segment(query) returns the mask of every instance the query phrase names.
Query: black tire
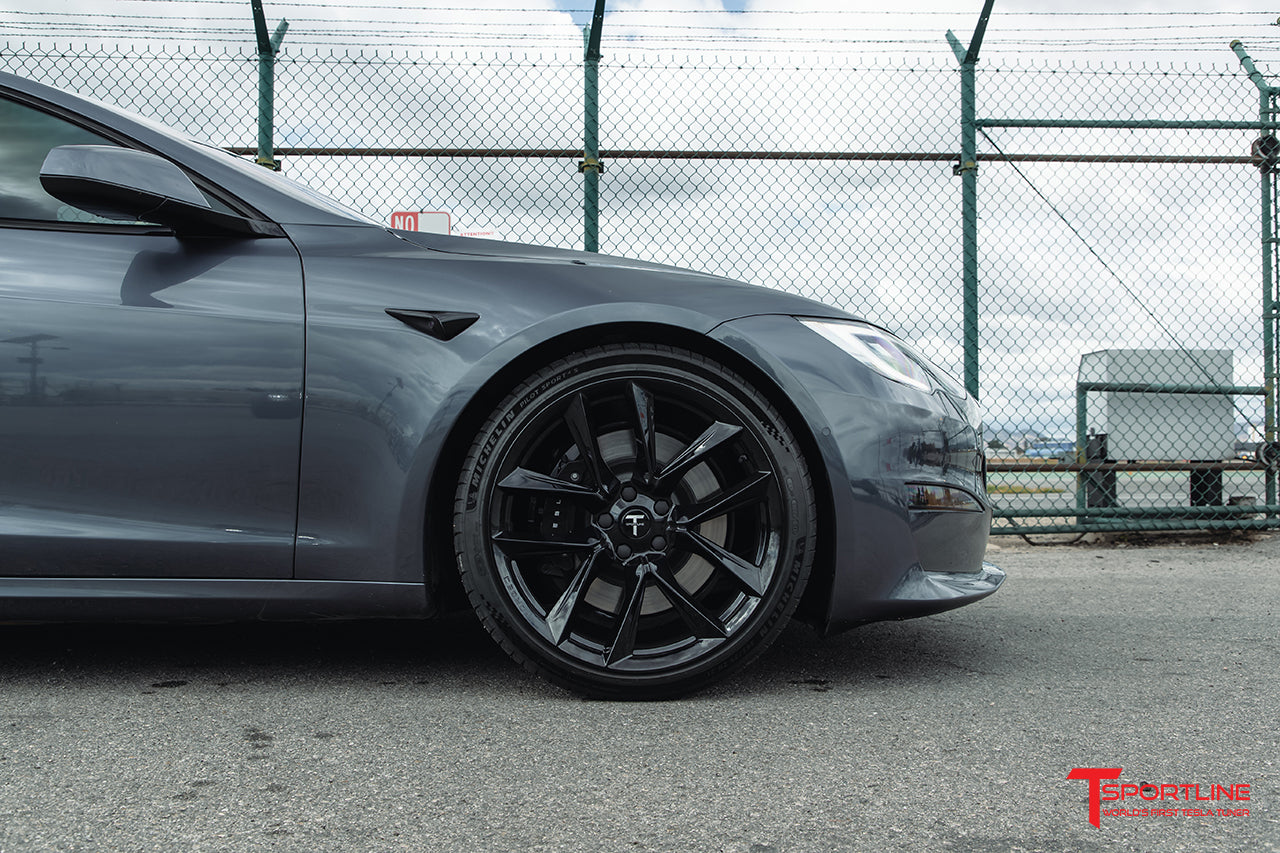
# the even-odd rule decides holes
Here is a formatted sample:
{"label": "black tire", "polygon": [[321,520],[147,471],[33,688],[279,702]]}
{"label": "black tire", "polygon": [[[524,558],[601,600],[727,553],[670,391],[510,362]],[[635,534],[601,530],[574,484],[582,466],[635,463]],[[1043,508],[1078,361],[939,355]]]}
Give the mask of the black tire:
{"label": "black tire", "polygon": [[812,483],[797,441],[769,401],[739,375],[695,353],[668,347],[635,344],[593,348],[547,365],[510,393],[482,426],[465,461],[455,503],[455,544],[463,586],[483,624],[507,652],[527,667],[579,693],[602,698],[653,699],[688,693],[745,666],[777,638],[798,602],[810,570],[817,524]]}

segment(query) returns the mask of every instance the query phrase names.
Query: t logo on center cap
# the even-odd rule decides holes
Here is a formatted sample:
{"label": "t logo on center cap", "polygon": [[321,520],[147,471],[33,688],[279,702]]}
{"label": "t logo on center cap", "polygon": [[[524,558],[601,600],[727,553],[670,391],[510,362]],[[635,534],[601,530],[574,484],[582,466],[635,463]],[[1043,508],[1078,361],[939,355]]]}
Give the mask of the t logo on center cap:
{"label": "t logo on center cap", "polygon": [[644,536],[649,532],[652,522],[650,515],[642,509],[634,508],[625,512],[621,517],[621,522],[627,534],[634,539],[638,539]]}

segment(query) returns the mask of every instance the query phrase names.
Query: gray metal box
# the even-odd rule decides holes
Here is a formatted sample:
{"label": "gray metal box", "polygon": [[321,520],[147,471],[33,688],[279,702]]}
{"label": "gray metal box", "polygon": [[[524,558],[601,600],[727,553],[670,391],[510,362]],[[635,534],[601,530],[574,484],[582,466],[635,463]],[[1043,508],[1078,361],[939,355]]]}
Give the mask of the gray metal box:
{"label": "gray metal box", "polygon": [[[1088,397],[1088,425],[1092,431],[1107,433],[1109,458],[1125,460],[1223,460],[1234,455],[1234,406],[1229,395],[1201,394],[1093,392]],[[1201,386],[1233,384],[1233,350],[1208,350],[1122,349],[1087,353],[1080,358],[1079,382],[1134,383]]]}

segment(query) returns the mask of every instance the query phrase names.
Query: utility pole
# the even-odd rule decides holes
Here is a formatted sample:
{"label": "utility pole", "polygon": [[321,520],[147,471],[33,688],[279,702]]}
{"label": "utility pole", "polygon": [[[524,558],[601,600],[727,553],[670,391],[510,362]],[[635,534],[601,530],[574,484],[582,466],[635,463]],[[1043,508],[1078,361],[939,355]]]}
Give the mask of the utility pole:
{"label": "utility pole", "polygon": [[254,20],[258,57],[259,82],[258,113],[258,145],[256,163],[276,171],[280,171],[280,163],[274,159],[273,134],[274,112],[274,72],[275,60],[289,23],[282,19],[269,38],[267,31],[262,0],[250,0]]}

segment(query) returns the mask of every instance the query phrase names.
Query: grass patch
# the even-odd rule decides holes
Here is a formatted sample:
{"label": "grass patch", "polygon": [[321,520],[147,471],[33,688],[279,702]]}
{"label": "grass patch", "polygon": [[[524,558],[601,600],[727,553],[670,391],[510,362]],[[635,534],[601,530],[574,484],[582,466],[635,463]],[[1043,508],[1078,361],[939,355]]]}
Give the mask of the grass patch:
{"label": "grass patch", "polygon": [[1047,486],[1031,486],[1012,484],[989,484],[986,490],[988,494],[1064,494],[1066,489]]}

